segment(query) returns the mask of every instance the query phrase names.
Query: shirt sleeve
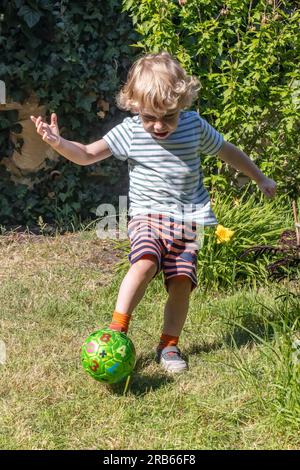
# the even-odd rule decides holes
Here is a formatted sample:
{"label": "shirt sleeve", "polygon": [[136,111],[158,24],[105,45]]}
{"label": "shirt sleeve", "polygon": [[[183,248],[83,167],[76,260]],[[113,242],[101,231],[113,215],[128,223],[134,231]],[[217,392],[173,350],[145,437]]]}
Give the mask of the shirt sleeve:
{"label": "shirt sleeve", "polygon": [[214,156],[217,155],[223,144],[224,140],[223,136],[213,127],[204,119],[198,115],[199,119],[200,129],[200,140],[199,149],[201,153]]}
{"label": "shirt sleeve", "polygon": [[110,149],[113,155],[118,159],[124,161],[128,159],[131,144],[132,136],[132,118],[125,118],[123,122],[112,129],[106,134],[103,137]]}

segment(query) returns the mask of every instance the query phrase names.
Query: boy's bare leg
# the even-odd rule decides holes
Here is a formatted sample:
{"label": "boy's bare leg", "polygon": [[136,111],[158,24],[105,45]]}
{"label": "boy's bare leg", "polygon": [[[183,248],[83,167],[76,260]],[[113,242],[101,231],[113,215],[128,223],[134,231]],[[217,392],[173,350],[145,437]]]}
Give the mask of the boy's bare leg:
{"label": "boy's bare leg", "polygon": [[191,292],[192,282],[188,276],[181,275],[169,279],[168,284],[168,292],[169,296],[164,311],[164,317],[163,334],[170,335],[170,336],[179,337],[185,322],[187,316],[189,305],[189,301]]}
{"label": "boy's bare leg", "polygon": [[163,332],[160,338],[159,344],[157,348],[156,361],[160,363],[166,371],[172,373],[183,372],[187,370],[188,366],[186,362],[183,358],[180,351],[177,347],[178,340],[187,316],[192,285],[191,279],[186,276],[182,275],[171,278],[168,282],[168,289],[169,297],[165,307]]}
{"label": "boy's bare leg", "polygon": [[180,351],[177,347],[178,341],[187,316],[189,305],[189,300],[192,286],[192,282],[190,278],[184,275],[180,275],[170,279],[168,282],[168,290],[169,296],[165,306],[164,317],[164,323],[163,330],[157,350],[156,361],[160,363],[167,372],[178,373],[186,371],[188,368],[187,362],[183,358]]}
{"label": "boy's bare leg", "polygon": [[118,312],[130,315],[143,297],[147,286],[157,271],[157,259],[153,255],[148,255],[141,258],[135,263],[130,268],[123,280],[120,287],[115,310]]}

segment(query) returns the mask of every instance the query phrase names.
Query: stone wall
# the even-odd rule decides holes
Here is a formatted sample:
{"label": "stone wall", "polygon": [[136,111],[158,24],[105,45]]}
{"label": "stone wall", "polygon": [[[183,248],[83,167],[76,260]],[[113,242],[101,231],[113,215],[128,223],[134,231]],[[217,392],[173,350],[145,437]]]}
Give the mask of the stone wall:
{"label": "stone wall", "polygon": [[1,164],[5,166],[10,173],[13,181],[17,183],[21,183],[30,186],[33,184],[33,180],[27,176],[45,167],[45,161],[47,157],[50,160],[56,160],[58,155],[49,145],[45,143],[37,133],[35,127],[30,118],[31,115],[39,116],[37,115],[46,116],[46,106],[39,106],[36,98],[33,94],[27,101],[22,104],[8,101],[7,103],[1,105],[0,112],[4,111],[13,110],[18,110],[18,124],[20,124],[20,132],[16,132],[10,131],[10,139],[14,145],[14,151],[10,158],[6,157],[1,159]]}

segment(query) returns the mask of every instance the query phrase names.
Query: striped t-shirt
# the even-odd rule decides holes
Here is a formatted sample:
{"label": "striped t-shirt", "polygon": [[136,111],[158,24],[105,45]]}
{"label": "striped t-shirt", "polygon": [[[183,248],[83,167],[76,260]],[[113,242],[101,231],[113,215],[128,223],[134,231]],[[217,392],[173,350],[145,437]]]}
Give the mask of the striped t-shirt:
{"label": "striped t-shirt", "polygon": [[203,184],[203,174],[201,168],[200,154],[216,155],[223,144],[223,137],[196,112],[192,111],[184,111],[180,113],[177,129],[166,139],[157,139],[144,130],[140,115],[124,119],[122,123],[116,126],[103,137],[115,157],[121,160],[128,160],[129,178],[129,216],[152,213],[161,213],[178,220],[191,220],[201,225],[216,225],[217,221],[210,205],[209,195]]}

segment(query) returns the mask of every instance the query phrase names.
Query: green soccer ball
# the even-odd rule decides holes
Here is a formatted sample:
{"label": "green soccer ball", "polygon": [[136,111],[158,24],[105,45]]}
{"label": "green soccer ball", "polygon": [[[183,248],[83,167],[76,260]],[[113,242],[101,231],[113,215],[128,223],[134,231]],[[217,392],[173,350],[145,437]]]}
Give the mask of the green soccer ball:
{"label": "green soccer ball", "polygon": [[91,334],[83,343],[81,351],[81,359],[83,367],[87,373],[91,375],[96,380],[104,383],[111,384],[119,382],[130,374],[135,366],[136,356],[135,349],[133,343],[125,333],[112,330],[108,328],[104,328]]}

